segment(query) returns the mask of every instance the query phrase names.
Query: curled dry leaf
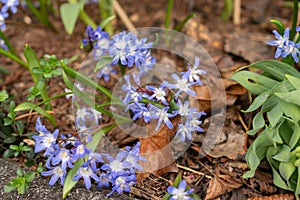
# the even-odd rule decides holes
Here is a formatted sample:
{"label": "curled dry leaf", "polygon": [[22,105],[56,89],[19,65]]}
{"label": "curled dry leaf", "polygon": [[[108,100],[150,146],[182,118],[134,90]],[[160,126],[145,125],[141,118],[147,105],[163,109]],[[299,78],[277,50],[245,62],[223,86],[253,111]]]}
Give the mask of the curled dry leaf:
{"label": "curled dry leaf", "polygon": [[221,195],[229,192],[242,186],[243,185],[242,181],[228,175],[217,175],[212,179],[211,180],[207,189],[205,200],[215,199],[215,198],[220,196]]}
{"label": "curled dry leaf", "polygon": [[146,158],[148,162],[140,162],[143,168],[143,172],[138,174],[137,179],[140,181],[148,177],[152,173],[155,175],[160,176],[168,172],[177,172],[177,169],[170,144],[170,140],[174,135],[181,118],[178,116],[171,119],[172,124],[174,128],[170,129],[165,125],[163,126],[154,134],[156,126],[156,123],[151,123],[147,125],[146,130],[147,135],[151,135],[148,137],[139,138],[141,143],[140,150],[140,154]]}

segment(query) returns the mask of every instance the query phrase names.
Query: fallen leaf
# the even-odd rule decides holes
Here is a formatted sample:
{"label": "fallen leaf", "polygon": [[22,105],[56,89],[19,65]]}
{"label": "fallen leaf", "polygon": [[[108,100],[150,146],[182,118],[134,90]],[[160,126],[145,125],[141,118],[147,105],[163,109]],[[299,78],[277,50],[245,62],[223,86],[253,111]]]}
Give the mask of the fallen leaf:
{"label": "fallen leaf", "polygon": [[207,189],[205,200],[208,200],[213,199],[220,196],[221,195],[229,192],[242,186],[244,184],[237,179],[236,179],[228,175],[217,175],[212,179],[211,180]]}
{"label": "fallen leaf", "polygon": [[175,117],[171,119],[173,126],[170,130],[165,124],[155,133],[156,123],[151,123],[147,125],[146,130],[146,135],[150,136],[148,137],[139,138],[141,143],[140,150],[140,154],[147,159],[147,162],[140,162],[143,168],[143,172],[137,174],[137,179],[140,181],[148,177],[151,173],[155,175],[160,176],[168,172],[177,172],[177,167],[173,155],[170,143],[170,139],[174,136],[178,125],[181,119],[180,117]]}

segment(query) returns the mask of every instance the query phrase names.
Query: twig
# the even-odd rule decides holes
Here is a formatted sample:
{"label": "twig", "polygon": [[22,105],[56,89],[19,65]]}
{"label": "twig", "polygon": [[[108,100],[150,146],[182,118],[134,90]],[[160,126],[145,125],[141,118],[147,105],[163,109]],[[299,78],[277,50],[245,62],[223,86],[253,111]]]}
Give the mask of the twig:
{"label": "twig", "polygon": [[241,0],[234,0],[234,10],[233,17],[233,21],[235,25],[239,25],[241,20]]}
{"label": "twig", "polygon": [[190,168],[177,164],[176,164],[178,168],[180,168],[193,173],[197,174],[201,176],[204,176],[209,179],[210,179],[214,178],[201,172],[199,172]]}
{"label": "twig", "polygon": [[120,5],[117,0],[114,0],[113,2],[113,6],[116,12],[119,16],[123,22],[126,27],[132,32],[135,34],[137,34],[136,28],[135,27],[123,9]]}
{"label": "twig", "polygon": [[[38,115],[40,113],[36,112],[32,112],[28,113],[25,114],[21,115],[20,115],[15,118],[15,120],[18,120],[28,117],[35,115]],[[49,114],[52,114],[53,116],[54,112],[55,111],[45,111]]]}
{"label": "twig", "polygon": [[238,118],[242,125],[246,132],[247,131],[249,130],[247,126],[239,113],[238,114]]}

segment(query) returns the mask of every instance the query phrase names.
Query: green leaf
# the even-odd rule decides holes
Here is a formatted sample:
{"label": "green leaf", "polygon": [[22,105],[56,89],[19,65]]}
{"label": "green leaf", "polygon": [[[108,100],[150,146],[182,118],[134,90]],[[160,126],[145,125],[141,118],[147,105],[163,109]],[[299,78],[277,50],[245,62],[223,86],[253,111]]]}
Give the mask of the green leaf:
{"label": "green leaf", "polygon": [[287,74],[286,76],[288,80],[295,88],[295,89],[300,90],[300,79],[298,78]]}
{"label": "green leaf", "polygon": [[56,122],[55,124],[55,119],[53,115],[48,114],[44,109],[31,102],[24,102],[22,103],[16,107],[14,111],[16,112],[19,111],[29,110],[31,112],[33,110],[37,111],[40,114],[48,118],[53,125],[55,126]]}
{"label": "green leaf", "polygon": [[258,112],[253,119],[252,126],[253,124],[253,129],[247,132],[249,135],[253,135],[257,133],[257,131],[258,131],[262,128],[263,128],[265,124],[265,120],[264,120],[262,112]]}
{"label": "green leaf", "polygon": [[274,94],[283,100],[297,105],[300,106],[300,90],[297,90],[293,91],[285,93],[276,93]]}
{"label": "green leaf", "polygon": [[16,171],[17,175],[17,176],[22,177],[24,174],[22,170],[20,169],[19,169]]}
{"label": "green leaf", "polygon": [[[33,74],[34,74],[32,70],[33,70],[33,68],[37,67],[41,67],[39,63],[39,61],[36,55],[36,54],[33,49],[31,49],[27,44],[24,51],[24,55],[26,59],[29,66],[30,73]],[[41,78],[40,74],[39,76],[37,75],[33,75],[32,77],[35,83],[37,83]]]}
{"label": "green leaf", "polygon": [[94,70],[94,72],[96,72],[101,68],[111,63],[113,59],[112,57],[108,56],[101,56],[101,60],[98,61]]}
{"label": "green leaf", "polygon": [[5,143],[7,144],[12,143],[16,141],[16,137],[12,136],[8,137],[7,136],[4,140],[4,144]]}
{"label": "green leaf", "polygon": [[252,103],[246,111],[243,112],[252,112],[259,108],[261,106],[265,103],[269,96],[269,93],[267,92],[265,92],[256,97]]}
{"label": "green leaf", "polygon": [[282,149],[275,155],[274,154],[273,159],[275,159],[281,162],[288,162],[291,156],[291,149],[290,147],[286,145],[282,145]]}
{"label": "green leaf", "polygon": [[99,26],[102,27],[104,27],[109,24],[112,20],[116,18],[116,17],[117,16],[113,15],[111,16],[110,16],[102,20]]}
{"label": "green leaf", "polygon": [[264,158],[265,158],[268,147],[272,145],[272,143],[269,139],[266,134],[266,133],[265,129],[254,141],[248,150],[245,157],[247,162],[250,169],[250,170],[243,175],[244,178],[250,178],[254,176],[255,171],[259,165],[261,160]]}
{"label": "green leaf", "polygon": [[279,20],[270,20],[270,22],[274,24],[274,26],[275,24],[277,28],[280,35],[283,35],[284,33],[285,28],[284,27],[283,23]]}
{"label": "green leaf", "polygon": [[5,127],[6,126],[7,126],[11,124],[12,124],[13,120],[10,118],[7,117],[3,119]]}
{"label": "green leaf", "polygon": [[173,185],[173,186],[178,187],[180,182],[182,181],[182,176],[181,178],[182,174],[180,173],[179,172],[175,179]]}
{"label": "green leaf", "polygon": [[79,181],[74,181],[73,179],[75,175],[76,175],[78,170],[81,166],[83,163],[83,159],[81,158],[79,159],[78,159],[74,165],[74,167],[68,172],[66,177],[65,180],[63,187],[63,199],[65,199],[66,198],[68,194],[71,190],[76,184]]}
{"label": "green leaf", "polygon": [[1,90],[0,93],[0,102],[3,102],[4,101],[9,97],[6,91],[7,90]]}
{"label": "green leaf", "polygon": [[300,171],[300,167],[296,167],[298,168],[298,174],[297,185],[295,191],[294,190],[295,195],[299,195],[300,193],[300,176],[299,178]]}
{"label": "green leaf", "polygon": [[27,182],[31,182],[34,178],[35,176],[35,172],[26,172],[28,173],[24,174],[24,178],[25,178]]}
{"label": "green leaf", "polygon": [[271,111],[267,112],[267,117],[269,121],[271,126],[274,127],[278,122],[282,116],[283,114],[283,112],[280,106],[280,105],[277,104],[276,106],[271,109]]}
{"label": "green leaf", "polygon": [[296,168],[294,164],[294,162],[296,159],[295,155],[291,156],[288,162],[281,162],[279,165],[279,172],[282,177],[287,181],[288,181],[290,177],[291,177],[294,172]]}
{"label": "green leaf", "polygon": [[15,189],[16,187],[13,186],[8,183],[9,184],[4,185],[4,192],[9,193]]}
{"label": "green leaf", "polygon": [[278,172],[276,168],[276,166],[272,158],[273,156],[276,152],[275,148],[273,147],[269,147],[267,151],[266,156],[268,161],[271,166],[273,174],[273,181],[275,185],[283,189],[290,190],[292,189],[290,188],[289,188]]}
{"label": "green leaf", "polygon": [[298,121],[300,118],[300,107],[294,104],[287,102],[283,100],[279,99],[279,104],[285,115],[291,118],[295,121]]}
{"label": "green leaf", "polygon": [[260,94],[271,89],[272,87],[278,83],[278,82],[272,79],[267,77],[253,72],[247,71],[242,71],[235,73],[232,77],[232,79],[236,81],[251,92],[255,94]]}
{"label": "green leaf", "polygon": [[78,3],[64,3],[60,8],[60,13],[65,29],[68,34],[72,34],[78,17],[79,16],[80,6]]}
{"label": "green leaf", "polygon": [[300,73],[292,66],[283,62],[275,60],[261,60],[263,61],[259,61],[255,62],[248,66],[246,67],[252,67],[263,70],[266,73],[271,77],[276,79],[279,81],[281,81],[285,79],[287,74],[300,78]]}
{"label": "green leaf", "polygon": [[300,128],[298,124],[299,123],[297,123],[293,121],[294,126],[293,128],[294,130],[291,136],[291,138],[289,142],[289,146],[292,148],[294,148],[298,142],[300,138]]}

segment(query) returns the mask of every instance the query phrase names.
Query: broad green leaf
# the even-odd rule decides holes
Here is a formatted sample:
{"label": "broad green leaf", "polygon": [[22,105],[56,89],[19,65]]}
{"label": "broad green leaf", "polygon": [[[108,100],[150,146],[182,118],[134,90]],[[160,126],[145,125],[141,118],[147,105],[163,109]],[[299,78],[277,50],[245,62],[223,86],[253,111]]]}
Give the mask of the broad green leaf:
{"label": "broad green leaf", "polygon": [[293,76],[287,74],[286,76],[288,80],[295,88],[295,89],[300,90],[300,79]]}
{"label": "broad green leaf", "polygon": [[277,28],[280,35],[283,35],[284,33],[285,28],[284,27],[283,23],[279,20],[270,20],[270,22],[274,24],[274,26],[275,24]]}
{"label": "broad green leaf", "polygon": [[78,3],[64,3],[60,8],[60,13],[65,29],[68,34],[72,34],[74,30],[75,25],[78,17],[79,16],[80,6]]}
{"label": "broad green leaf", "polygon": [[9,97],[6,91],[7,90],[1,90],[0,93],[0,102],[4,101]]}
{"label": "broad green leaf", "polygon": [[286,75],[287,74],[298,77],[300,78],[300,73],[292,66],[283,62],[275,60],[261,60],[263,61],[259,61],[255,62],[248,66],[246,67],[252,67],[263,70],[265,72],[269,75],[280,81],[284,80]]}
{"label": "broad green leaf", "polygon": [[[37,56],[33,49],[31,49],[27,44],[24,51],[24,55],[26,59],[29,66],[30,73],[33,74],[33,68],[38,67],[40,67],[39,60],[37,57]],[[40,80],[41,76],[34,75],[32,76],[35,83]]]}
{"label": "broad green leaf", "polygon": [[182,181],[182,174],[180,173],[179,172],[175,179],[173,183],[173,186],[178,187],[180,182]]}
{"label": "broad green leaf", "polygon": [[112,57],[108,56],[103,56],[102,55],[101,60],[98,61],[94,70],[94,72],[96,72],[101,68],[111,63],[113,59]]}
{"label": "broad green leaf", "polygon": [[300,106],[300,90],[297,90],[293,91],[285,93],[276,93],[274,94],[283,100],[297,105]]}
{"label": "broad green leaf", "polygon": [[289,146],[292,148],[294,148],[297,143],[299,142],[300,136],[300,128],[297,122],[296,124],[293,120],[294,126],[294,130],[292,134],[291,138],[289,142]]}
{"label": "broad green leaf", "polygon": [[262,112],[258,112],[253,119],[253,128],[255,129],[259,129],[263,128],[265,124],[265,120],[264,120]]}
{"label": "broad green leaf", "polygon": [[267,92],[265,92],[256,97],[252,103],[246,111],[243,112],[252,112],[259,108],[261,106],[265,103],[269,96],[269,93]]}
{"label": "broad green leaf", "polygon": [[269,121],[271,126],[274,127],[278,122],[282,116],[283,114],[283,112],[280,106],[280,105],[277,104],[276,106],[271,109],[271,111],[267,112],[267,117]]}
{"label": "broad green leaf", "polygon": [[232,79],[238,82],[239,83],[251,92],[255,94],[260,94],[271,89],[272,87],[278,83],[278,82],[272,79],[267,77],[253,72],[247,71],[239,71],[232,76]]}
{"label": "broad green leaf", "polygon": [[286,145],[282,145],[282,149],[275,155],[274,154],[273,159],[277,160],[281,162],[288,162],[291,156],[291,149],[290,147]]}
{"label": "broad green leaf", "polygon": [[33,110],[37,111],[40,114],[44,116],[49,119],[52,124],[55,125],[56,123],[55,124],[55,119],[53,115],[48,114],[44,109],[31,102],[23,102],[14,109],[15,112],[20,111],[29,110],[31,112]]}
{"label": "broad green leaf", "polygon": [[269,147],[266,154],[266,157],[268,161],[271,166],[273,174],[273,181],[275,185],[283,189],[290,190],[292,189],[288,187],[286,183],[282,178],[278,172],[276,168],[276,166],[273,159],[272,158],[275,153],[276,153],[276,149],[273,147]]}
{"label": "broad green leaf", "polygon": [[280,100],[279,98],[279,104],[285,115],[291,118],[295,121],[299,121],[300,117],[300,106],[298,106],[292,103],[287,102],[283,100]]}
{"label": "broad green leaf", "polygon": [[244,178],[250,178],[254,176],[255,172],[255,171],[259,165],[262,159],[265,158],[268,147],[272,145],[272,143],[269,139],[266,134],[266,133],[265,129],[254,141],[248,150],[245,157],[247,162],[250,169],[250,170],[243,175]]}
{"label": "broad green leaf", "polygon": [[294,164],[294,162],[296,158],[294,155],[292,155],[289,160],[288,162],[281,162],[279,165],[279,172],[282,177],[287,181],[288,181],[291,176],[294,172],[296,168]]}

